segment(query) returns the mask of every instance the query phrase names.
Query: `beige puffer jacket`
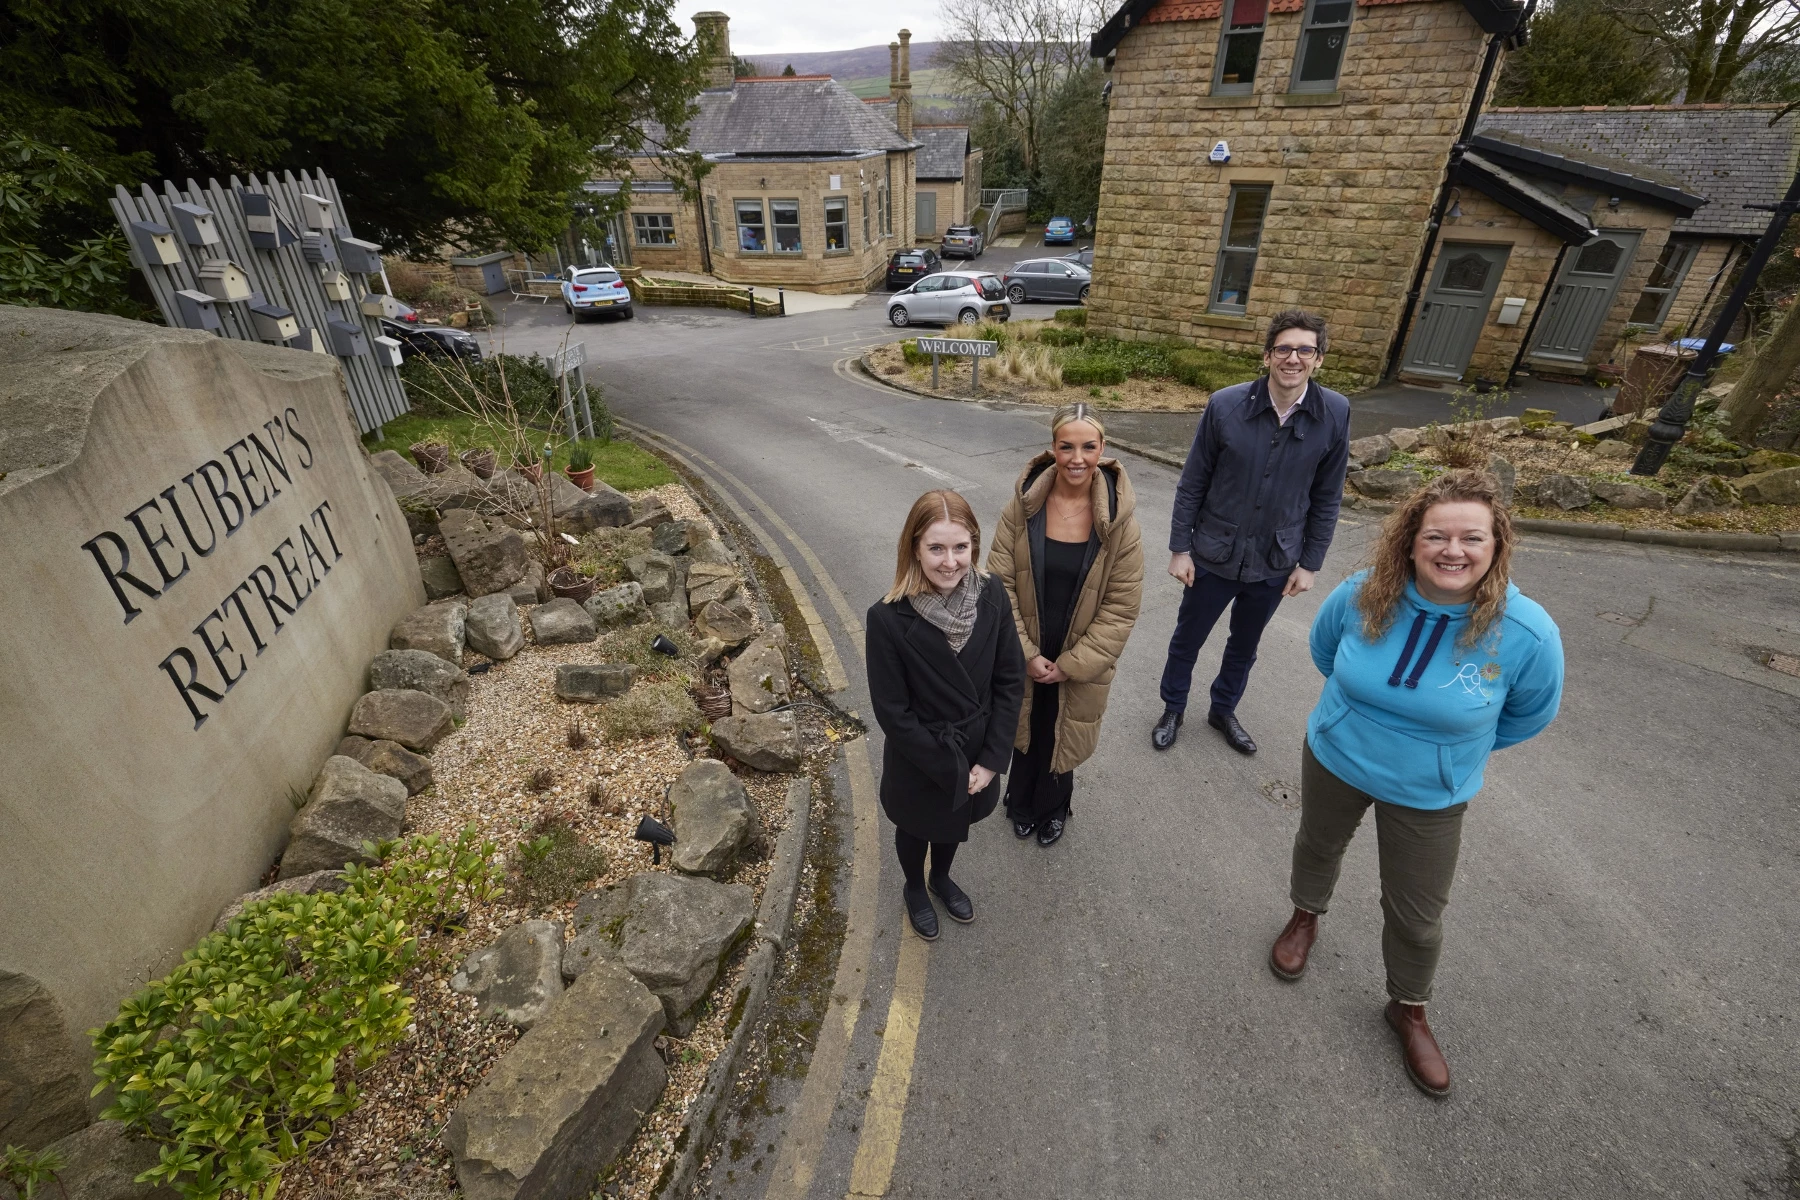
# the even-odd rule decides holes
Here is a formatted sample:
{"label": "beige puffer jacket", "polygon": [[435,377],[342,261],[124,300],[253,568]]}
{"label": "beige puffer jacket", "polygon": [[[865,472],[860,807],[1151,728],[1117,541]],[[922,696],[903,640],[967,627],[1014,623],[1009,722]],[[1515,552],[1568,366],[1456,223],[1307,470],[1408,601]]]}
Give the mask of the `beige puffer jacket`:
{"label": "beige puffer jacket", "polygon": [[[1141,535],[1135,516],[1135,493],[1121,464],[1112,459],[1102,459],[1092,481],[1093,518],[1100,545],[1078,593],[1063,651],[1055,661],[1069,678],[1062,686],[1051,770],[1061,773],[1072,770],[1094,753],[1116,666],[1139,613],[1143,576]],[[1001,517],[987,560],[987,569],[1000,577],[1013,603],[1015,619],[1027,661],[1038,655],[1041,627],[1031,553],[1031,522],[1044,508],[1055,480],[1053,455],[1046,450],[1027,464]],[[1015,740],[1016,749],[1029,752],[1033,688],[1027,685]]]}

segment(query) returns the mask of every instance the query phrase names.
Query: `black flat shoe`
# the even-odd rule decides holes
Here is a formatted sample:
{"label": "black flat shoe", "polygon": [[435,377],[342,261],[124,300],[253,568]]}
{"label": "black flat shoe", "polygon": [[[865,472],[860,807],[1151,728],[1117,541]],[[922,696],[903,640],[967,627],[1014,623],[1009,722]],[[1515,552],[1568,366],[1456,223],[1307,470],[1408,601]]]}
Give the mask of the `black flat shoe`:
{"label": "black flat shoe", "polygon": [[1037,841],[1040,846],[1047,847],[1054,845],[1063,835],[1065,828],[1065,819],[1051,818],[1041,823],[1037,831]]}
{"label": "black flat shoe", "polygon": [[1030,838],[1036,830],[1036,823],[1014,820],[1012,824],[1013,831],[1018,839],[1022,840]]}
{"label": "black flat shoe", "polygon": [[1226,741],[1233,749],[1242,754],[1253,755],[1257,752],[1257,744],[1243,728],[1233,713],[1225,713],[1211,712],[1208,717],[1208,724],[1223,734]]}
{"label": "black flat shoe", "polygon": [[1175,710],[1166,710],[1153,729],[1152,736],[1153,747],[1158,750],[1166,750],[1175,743],[1178,731],[1183,721],[1183,713]]}
{"label": "black flat shoe", "polygon": [[903,899],[910,924],[918,936],[928,941],[937,939],[939,935],[938,919],[927,889],[921,886],[916,891],[909,885],[903,887]]}
{"label": "black flat shoe", "polygon": [[934,874],[928,877],[929,890],[937,895],[945,903],[947,914],[960,923],[971,923],[974,919],[973,903],[966,893],[946,875],[940,876]]}

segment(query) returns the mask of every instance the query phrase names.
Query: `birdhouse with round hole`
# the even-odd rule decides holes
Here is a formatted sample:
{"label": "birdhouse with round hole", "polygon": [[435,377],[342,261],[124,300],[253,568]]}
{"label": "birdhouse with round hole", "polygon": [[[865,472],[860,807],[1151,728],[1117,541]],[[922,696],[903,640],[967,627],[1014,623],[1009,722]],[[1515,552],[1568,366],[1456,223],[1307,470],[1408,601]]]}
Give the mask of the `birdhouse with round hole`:
{"label": "birdhouse with round hole", "polygon": [[169,206],[182,239],[190,245],[203,247],[221,244],[222,238],[211,210],[203,205],[176,201]]}
{"label": "birdhouse with round hole", "polygon": [[175,292],[177,316],[182,328],[222,333],[222,324],[214,305],[214,298],[204,292],[181,288]]}
{"label": "birdhouse with round hole", "polygon": [[361,311],[366,315],[379,318],[399,319],[404,306],[392,296],[374,293],[366,293],[360,303]]}
{"label": "birdhouse with round hole", "polygon": [[181,255],[174,233],[168,226],[153,221],[136,221],[129,224],[134,246],[145,263],[151,265],[173,265],[181,261]]}
{"label": "birdhouse with round hole", "polygon": [[266,341],[287,342],[297,337],[300,331],[298,321],[290,310],[270,302],[259,295],[252,298],[249,308],[258,336]]}
{"label": "birdhouse with round hole", "polygon": [[380,365],[395,368],[400,366],[403,358],[401,344],[397,339],[387,336],[379,336],[372,340],[375,348],[375,358]]}
{"label": "birdhouse with round hole", "polygon": [[303,215],[303,220],[309,229],[317,231],[327,231],[333,228],[333,201],[326,197],[309,193],[300,193]]}
{"label": "birdhouse with round hole", "polygon": [[337,251],[329,235],[318,233],[305,233],[302,238],[302,252],[306,261],[318,265],[336,265],[338,261]]}
{"label": "birdhouse with round hole", "polygon": [[348,277],[340,270],[333,269],[325,271],[321,278],[321,287],[327,299],[338,302],[347,302],[352,299],[353,291]]}
{"label": "birdhouse with round hole", "polygon": [[249,300],[253,291],[252,283],[249,275],[234,263],[225,259],[216,258],[207,261],[199,269],[197,274],[201,288],[216,300],[239,302]]}
{"label": "birdhouse with round hole", "polygon": [[251,243],[254,248],[274,251],[299,241],[299,235],[275,206],[272,198],[268,194],[240,191],[239,197]]}
{"label": "birdhouse with round hole", "polygon": [[346,270],[354,273],[377,274],[382,270],[381,249],[378,244],[340,233],[336,239],[341,262]]}
{"label": "birdhouse with round hole", "polygon": [[359,325],[341,319],[332,319],[327,322],[327,333],[333,354],[344,358],[365,356],[369,354],[369,347],[367,335]]}

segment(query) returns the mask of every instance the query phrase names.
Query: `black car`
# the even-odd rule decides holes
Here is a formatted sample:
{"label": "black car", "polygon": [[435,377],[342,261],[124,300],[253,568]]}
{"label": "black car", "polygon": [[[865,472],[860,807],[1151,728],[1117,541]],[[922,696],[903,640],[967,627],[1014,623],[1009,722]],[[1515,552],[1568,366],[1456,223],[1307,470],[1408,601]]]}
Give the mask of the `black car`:
{"label": "black car", "polygon": [[403,359],[423,354],[466,360],[471,363],[479,363],[484,359],[478,339],[461,330],[439,326],[410,325],[384,318],[380,322],[383,335],[399,340]]}
{"label": "black car", "polygon": [[939,256],[930,248],[916,248],[896,251],[890,256],[886,273],[886,289],[893,291],[909,286],[918,279],[943,269]]}
{"label": "black car", "polygon": [[1065,261],[1074,262],[1092,271],[1094,255],[1093,248],[1090,246],[1079,250],[1073,253],[1063,256]]}

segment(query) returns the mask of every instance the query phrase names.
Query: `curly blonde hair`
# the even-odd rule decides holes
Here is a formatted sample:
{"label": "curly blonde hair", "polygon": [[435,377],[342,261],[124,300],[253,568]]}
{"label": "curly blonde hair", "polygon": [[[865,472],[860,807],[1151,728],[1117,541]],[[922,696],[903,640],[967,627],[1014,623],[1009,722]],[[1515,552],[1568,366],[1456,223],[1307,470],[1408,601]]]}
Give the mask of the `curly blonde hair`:
{"label": "curly blonde hair", "polygon": [[1486,505],[1491,513],[1494,553],[1488,570],[1478,584],[1470,608],[1468,626],[1459,640],[1470,648],[1496,627],[1503,614],[1510,573],[1510,561],[1516,538],[1509,510],[1502,501],[1499,482],[1493,474],[1476,468],[1448,471],[1409,496],[1385,521],[1381,534],[1372,551],[1368,576],[1356,597],[1366,639],[1372,642],[1383,638],[1393,623],[1396,610],[1408,582],[1414,580],[1413,547],[1428,510],[1436,504],[1472,501]]}

